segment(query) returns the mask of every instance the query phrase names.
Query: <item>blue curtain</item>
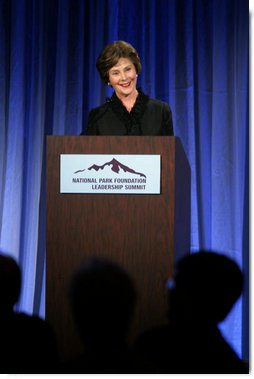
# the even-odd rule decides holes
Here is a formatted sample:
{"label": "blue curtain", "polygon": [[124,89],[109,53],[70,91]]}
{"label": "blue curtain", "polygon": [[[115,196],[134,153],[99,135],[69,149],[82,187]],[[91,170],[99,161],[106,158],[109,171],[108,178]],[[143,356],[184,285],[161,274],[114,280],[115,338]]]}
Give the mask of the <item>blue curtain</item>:
{"label": "blue curtain", "polygon": [[103,103],[112,90],[101,83],[95,67],[96,58],[105,44],[121,38],[137,47],[143,66],[138,85],[149,95],[169,103],[172,109],[175,134],[180,137],[191,167],[192,177],[191,204],[191,248],[193,252],[201,248],[212,249],[225,253],[239,263],[245,275],[245,287],[243,295],[221,327],[223,333],[241,357],[248,358],[248,266],[249,196],[248,157],[249,153],[248,88],[249,6],[247,0],[26,0],[0,0],[0,248],[17,259],[23,270],[23,287],[18,309],[44,316],[45,282],[45,135],[79,135],[91,108]]}

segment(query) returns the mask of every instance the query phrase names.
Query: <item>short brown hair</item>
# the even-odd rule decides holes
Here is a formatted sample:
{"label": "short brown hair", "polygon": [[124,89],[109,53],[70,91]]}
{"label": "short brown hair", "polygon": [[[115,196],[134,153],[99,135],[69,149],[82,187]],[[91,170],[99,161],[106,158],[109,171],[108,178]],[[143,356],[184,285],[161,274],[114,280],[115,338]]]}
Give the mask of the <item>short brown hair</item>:
{"label": "short brown hair", "polygon": [[107,84],[109,80],[109,70],[114,66],[115,66],[120,58],[128,58],[134,64],[137,74],[139,74],[142,68],[141,64],[140,59],[136,50],[132,45],[124,41],[119,40],[107,45],[103,50],[99,56],[97,60],[96,65],[98,71],[103,82]]}

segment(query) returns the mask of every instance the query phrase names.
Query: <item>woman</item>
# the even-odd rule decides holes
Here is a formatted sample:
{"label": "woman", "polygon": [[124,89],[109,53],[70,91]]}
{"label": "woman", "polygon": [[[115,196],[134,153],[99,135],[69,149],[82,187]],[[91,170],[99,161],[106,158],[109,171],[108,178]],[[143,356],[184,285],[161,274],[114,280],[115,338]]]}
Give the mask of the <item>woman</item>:
{"label": "woman", "polygon": [[96,65],[103,82],[113,87],[114,92],[111,98],[107,99],[106,103],[92,110],[89,115],[87,131],[85,127],[81,134],[94,135],[173,135],[172,114],[168,105],[161,101],[150,98],[143,93],[141,89],[137,89],[137,77],[141,70],[141,63],[137,51],[128,43],[124,41],[117,41],[106,46],[99,56]]}

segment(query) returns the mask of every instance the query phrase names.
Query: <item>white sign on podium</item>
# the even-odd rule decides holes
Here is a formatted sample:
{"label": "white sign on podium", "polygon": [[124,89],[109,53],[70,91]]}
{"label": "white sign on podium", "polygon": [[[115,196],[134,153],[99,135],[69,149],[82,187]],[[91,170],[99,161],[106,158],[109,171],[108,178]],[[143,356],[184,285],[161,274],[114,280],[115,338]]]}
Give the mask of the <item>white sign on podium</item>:
{"label": "white sign on podium", "polygon": [[160,194],[160,186],[161,159],[160,155],[129,154],[125,155],[89,154],[61,154],[60,159],[60,193],[119,194]]}

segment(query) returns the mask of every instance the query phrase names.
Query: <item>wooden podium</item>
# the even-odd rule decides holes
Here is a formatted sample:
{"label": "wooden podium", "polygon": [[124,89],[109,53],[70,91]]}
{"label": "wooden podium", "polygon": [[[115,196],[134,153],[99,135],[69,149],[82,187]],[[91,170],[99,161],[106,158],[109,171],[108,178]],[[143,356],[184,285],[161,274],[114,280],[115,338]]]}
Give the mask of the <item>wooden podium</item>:
{"label": "wooden podium", "polygon": [[[190,169],[180,141],[177,137],[123,136],[92,136],[72,137],[52,136],[47,138],[47,194],[46,259],[46,318],[54,328],[63,357],[70,357],[80,351],[81,345],[73,321],[68,298],[68,290],[71,276],[81,263],[93,256],[108,258],[118,263],[128,271],[134,280],[138,294],[138,298],[132,326],[132,337],[152,326],[166,322],[166,310],[165,281],[172,275],[175,261],[190,249]],[[145,194],[60,194],[60,154],[161,154],[161,193],[157,195]]]}

